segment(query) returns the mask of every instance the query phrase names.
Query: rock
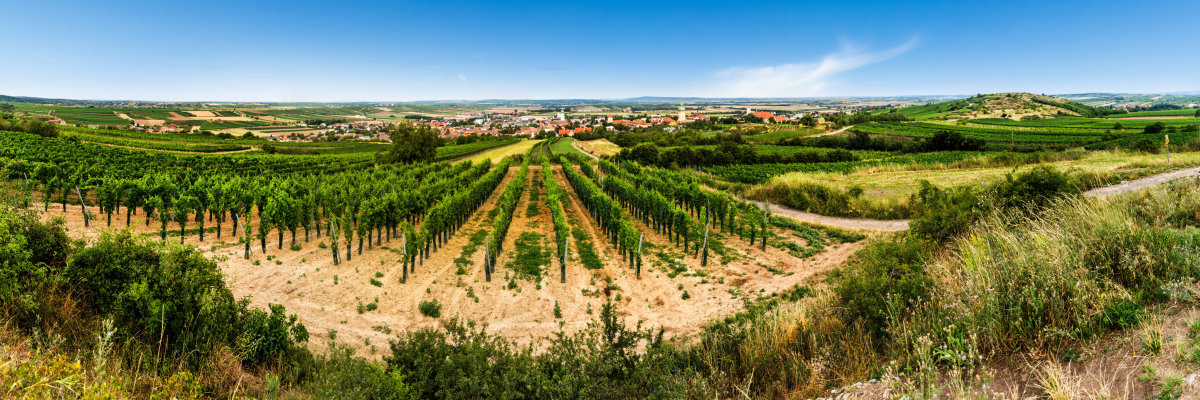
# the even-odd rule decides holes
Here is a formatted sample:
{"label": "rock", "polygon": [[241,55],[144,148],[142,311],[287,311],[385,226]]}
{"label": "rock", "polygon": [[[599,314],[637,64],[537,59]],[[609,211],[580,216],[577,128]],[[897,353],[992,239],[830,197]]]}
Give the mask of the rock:
{"label": "rock", "polygon": [[1190,386],[1194,384],[1197,379],[1197,375],[1198,374],[1194,373],[1182,379],[1182,381],[1186,386]]}

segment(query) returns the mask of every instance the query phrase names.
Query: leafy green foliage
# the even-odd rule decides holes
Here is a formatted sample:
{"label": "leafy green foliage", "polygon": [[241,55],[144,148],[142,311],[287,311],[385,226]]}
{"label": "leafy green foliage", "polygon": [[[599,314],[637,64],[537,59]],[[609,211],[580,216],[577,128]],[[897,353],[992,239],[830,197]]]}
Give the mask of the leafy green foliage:
{"label": "leafy green foliage", "polygon": [[516,276],[533,281],[539,281],[545,272],[544,267],[550,265],[552,254],[550,249],[546,249],[542,244],[544,236],[533,232],[522,232],[515,242],[515,254],[513,259],[505,265],[516,272]]}
{"label": "leafy green foliage", "polygon": [[436,299],[431,301],[421,301],[418,306],[419,311],[424,315],[433,318],[439,318],[441,315],[441,311],[442,305]]}
{"label": "leafy green foliage", "polygon": [[182,355],[193,361],[206,356],[215,344],[230,344],[243,350],[241,354],[244,361],[259,363],[276,358],[292,350],[295,343],[308,341],[307,329],[293,315],[288,317],[281,305],[270,305],[270,315],[261,310],[249,308],[249,300],[236,301],[226,285],[219,267],[196,250],[187,248],[169,247],[133,237],[128,231],[104,234],[96,245],[79,251],[70,261],[66,276],[86,298],[92,312],[101,315],[111,315],[118,326],[127,327],[117,333],[123,340],[150,344],[165,340],[162,347]]}
{"label": "leafy green foliage", "polygon": [[908,235],[876,242],[864,247],[852,257],[846,268],[833,271],[830,276],[834,281],[833,290],[852,318],[864,321],[868,331],[881,335],[889,325],[889,303],[902,307],[912,306],[929,297],[929,293],[933,281],[924,275],[923,263],[930,253],[928,245]]}

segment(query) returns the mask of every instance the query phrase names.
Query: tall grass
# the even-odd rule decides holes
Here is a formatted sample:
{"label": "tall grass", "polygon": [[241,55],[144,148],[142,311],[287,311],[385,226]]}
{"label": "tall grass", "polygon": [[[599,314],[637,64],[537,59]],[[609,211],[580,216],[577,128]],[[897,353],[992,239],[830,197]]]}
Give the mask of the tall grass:
{"label": "tall grass", "polygon": [[829,216],[881,219],[889,219],[908,218],[910,212],[907,201],[899,200],[875,200],[861,196],[861,190],[852,189],[844,191],[807,178],[802,175],[789,175],[784,178],[776,178],[767,184],[755,186],[748,191],[747,197],[758,200],[769,200],[799,210]]}
{"label": "tall grass", "polygon": [[1200,232],[1188,218],[1200,211],[1200,190],[1191,184],[1103,200],[1076,198],[1065,198],[1039,215],[1029,216],[1018,211],[1001,212],[987,217],[924,268],[933,283],[930,297],[914,308],[892,307],[891,333],[900,343],[912,343],[925,336],[934,341],[936,349],[945,346],[947,355],[955,356],[958,348],[977,347],[986,355],[1024,348],[1051,346],[1091,337],[1106,330],[1128,324],[1129,311],[1140,309],[1139,305],[1164,299],[1163,285],[1173,281],[1196,279],[1200,274]]}

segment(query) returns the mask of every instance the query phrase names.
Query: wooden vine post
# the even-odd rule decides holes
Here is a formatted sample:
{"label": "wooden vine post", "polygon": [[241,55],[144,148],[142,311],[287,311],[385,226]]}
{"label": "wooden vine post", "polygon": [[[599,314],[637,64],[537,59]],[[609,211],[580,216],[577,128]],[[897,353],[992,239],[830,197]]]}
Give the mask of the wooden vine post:
{"label": "wooden vine post", "polygon": [[569,250],[570,237],[565,237],[565,243],[563,249],[563,255],[562,262],[560,266],[560,283],[566,283],[566,276],[565,278],[566,271],[567,257]]}

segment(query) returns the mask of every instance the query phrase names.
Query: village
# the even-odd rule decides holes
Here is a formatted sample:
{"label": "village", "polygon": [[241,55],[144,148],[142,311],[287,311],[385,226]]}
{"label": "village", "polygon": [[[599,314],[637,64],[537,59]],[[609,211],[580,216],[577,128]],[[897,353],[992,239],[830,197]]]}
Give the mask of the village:
{"label": "village", "polygon": [[[421,119],[410,121],[362,121],[319,124],[314,127],[324,131],[313,133],[262,136],[267,140],[283,142],[299,142],[356,140],[389,142],[388,128],[401,124],[415,124],[428,126],[436,130],[440,138],[453,139],[464,137],[485,137],[489,136],[537,138],[560,137],[573,137],[579,134],[601,131],[614,132],[659,127],[667,131],[673,131],[683,124],[704,121],[716,123],[723,118],[728,123],[751,121],[778,124],[797,124],[809,113],[775,113],[768,111],[755,111],[747,107],[744,114],[721,117],[712,117],[696,112],[690,113],[681,106],[680,111],[674,116],[660,114],[624,115],[569,115],[561,111],[554,115],[531,115],[515,111],[508,113],[478,113],[447,116],[440,119]],[[824,123],[824,117],[814,114],[813,123]],[[303,121],[294,126],[308,127]]]}

